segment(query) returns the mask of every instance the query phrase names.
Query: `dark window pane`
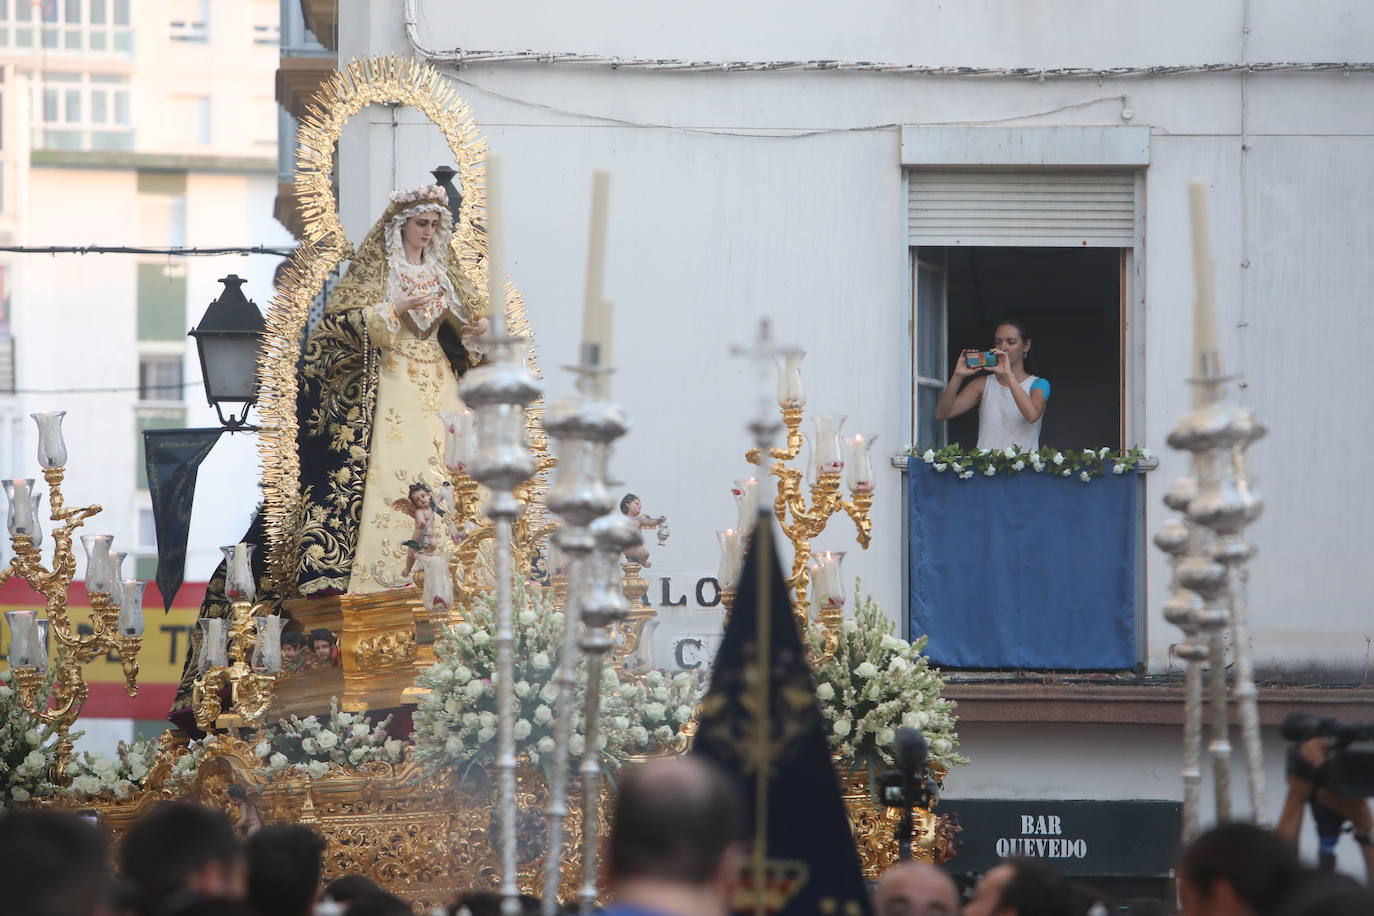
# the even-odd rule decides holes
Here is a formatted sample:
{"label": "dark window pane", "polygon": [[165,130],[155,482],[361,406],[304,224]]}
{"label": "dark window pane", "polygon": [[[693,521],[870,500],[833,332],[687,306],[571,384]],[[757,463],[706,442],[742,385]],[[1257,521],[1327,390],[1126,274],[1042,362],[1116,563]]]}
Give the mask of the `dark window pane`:
{"label": "dark window pane", "polygon": [[115,25],[126,26],[130,25],[130,11],[129,0],[113,0],[113,20]]}
{"label": "dark window pane", "polygon": [[82,20],[82,15],[81,10],[82,4],[82,0],[66,0],[65,9],[65,21],[69,24],[79,24]]}
{"label": "dark window pane", "polygon": [[89,20],[92,25],[103,25],[106,21],[106,0],[90,0]]}

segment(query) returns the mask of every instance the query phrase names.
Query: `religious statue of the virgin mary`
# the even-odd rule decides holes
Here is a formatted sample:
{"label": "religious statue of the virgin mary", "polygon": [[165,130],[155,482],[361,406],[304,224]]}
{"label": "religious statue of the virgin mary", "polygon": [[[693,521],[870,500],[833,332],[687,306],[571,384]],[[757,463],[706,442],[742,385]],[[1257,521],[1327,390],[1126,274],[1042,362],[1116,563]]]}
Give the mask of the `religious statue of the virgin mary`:
{"label": "religious statue of the virgin mary", "polygon": [[486,300],[451,251],[452,220],[442,188],[432,186],[391,195],[389,206],[358,247],[346,273],[329,298],[324,316],[307,340],[303,356],[298,409],[302,514],[299,527],[297,583],[301,596],[370,592],[409,584],[418,557],[445,549],[443,541],[456,531],[435,496],[450,478],[442,462],[445,428],[440,413],[462,410],[457,381],[481,357],[474,339],[485,331]]}
{"label": "religious statue of the virgin mary", "polygon": [[[421,560],[450,552],[461,531],[442,496],[450,479],[443,462],[445,426],[441,413],[463,410],[457,381],[482,358],[477,338],[486,331],[487,300],[452,249],[453,221],[444,190],[436,185],[390,194],[388,206],[358,246],[343,277],[328,298],[325,313],[307,337],[300,362],[297,402],[300,512],[294,533],[295,592],[273,592],[266,574],[266,533],[260,513],[242,540],[259,546],[252,559],[260,595],[269,600],[373,592],[412,584]],[[182,680],[169,719],[193,732],[188,716],[200,632],[193,630]],[[223,564],[209,580],[200,617],[228,616]]]}

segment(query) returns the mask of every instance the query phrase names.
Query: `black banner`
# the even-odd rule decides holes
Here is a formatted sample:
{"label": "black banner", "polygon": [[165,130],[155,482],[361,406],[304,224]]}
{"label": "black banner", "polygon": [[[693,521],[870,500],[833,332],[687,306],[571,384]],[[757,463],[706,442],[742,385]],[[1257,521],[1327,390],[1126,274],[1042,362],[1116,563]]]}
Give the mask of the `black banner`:
{"label": "black banner", "polygon": [[156,582],[164,601],[164,610],[168,610],[184,578],[187,539],[199,466],[218,440],[223,430],[219,428],[197,429],[150,429],[144,431],[145,461],[158,547]]}
{"label": "black banner", "polygon": [[868,916],[871,910],[839,783],[830,758],[812,677],[775,550],[771,511],[760,515],[739,583],[735,606],[714,664],[710,689],[701,704],[700,723],[692,753],[714,761],[737,780],[751,816],[750,859],[735,895],[734,910],[740,914],[756,914],[760,899],[770,916],[828,913]]}
{"label": "black banner", "polygon": [[937,806],[940,814],[956,813],[962,826],[960,851],[945,866],[948,871],[961,874],[989,869],[1006,858],[1015,856],[1044,859],[1062,873],[1077,877],[1130,877],[1167,876],[1179,852],[1182,803],[1170,801],[1018,800],[945,800]]}

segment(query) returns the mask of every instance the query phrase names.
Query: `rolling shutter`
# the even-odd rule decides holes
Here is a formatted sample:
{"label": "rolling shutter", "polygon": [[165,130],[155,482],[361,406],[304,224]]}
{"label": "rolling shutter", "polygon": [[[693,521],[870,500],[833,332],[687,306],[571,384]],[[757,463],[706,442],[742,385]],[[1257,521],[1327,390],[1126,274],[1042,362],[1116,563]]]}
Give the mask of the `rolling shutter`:
{"label": "rolling shutter", "polygon": [[907,171],[909,244],[913,246],[958,246],[1131,247],[1136,242],[1136,172],[1129,169],[1095,170],[1037,169],[1029,170],[915,169]]}

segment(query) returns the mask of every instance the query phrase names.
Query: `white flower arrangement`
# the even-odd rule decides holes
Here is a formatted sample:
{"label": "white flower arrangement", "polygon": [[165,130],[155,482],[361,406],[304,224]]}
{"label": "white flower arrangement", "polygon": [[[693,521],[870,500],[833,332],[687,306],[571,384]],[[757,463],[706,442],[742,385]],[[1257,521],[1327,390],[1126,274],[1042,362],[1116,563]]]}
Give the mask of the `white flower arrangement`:
{"label": "white flower arrangement", "polygon": [[[877,769],[892,765],[891,749],[897,727],[908,726],[919,728],[928,740],[930,763],[945,770],[968,761],[954,752],[959,740],[955,728],[954,702],[943,697],[944,679],[922,653],[928,638],[908,642],[895,636],[895,626],[872,599],[862,594],[861,583],[856,583],[854,616],[842,622],[834,655],[813,667],[830,750],[844,760]],[[827,631],[818,623],[810,624],[807,636],[813,658],[821,657]]]}
{"label": "white flower arrangement", "polygon": [[[20,705],[18,692],[13,685],[11,671],[0,672],[0,808],[11,802],[21,802],[52,793],[53,788],[48,779],[54,760],[58,736],[56,731],[29,713]],[[52,670],[44,681],[35,700],[39,707],[46,707],[51,691],[53,674]],[[72,733],[73,740],[81,733]]]}
{"label": "white flower arrangement", "polygon": [[[495,676],[495,598],[490,594],[472,609],[466,621],[443,629],[434,646],[438,662],[418,676],[416,684],[429,689],[414,712],[414,759],[431,772],[456,769],[464,773],[472,766],[489,767],[495,764],[497,726]],[[516,752],[531,765],[547,772],[553,750],[558,686],[555,681],[565,615],[554,608],[551,590],[529,589],[517,581],[513,592],[516,609],[515,642]],[[698,691],[688,678],[652,672],[640,680],[622,679],[613,665],[603,668],[598,746],[605,766],[614,771],[628,754],[650,752],[673,745],[694,711]],[[582,704],[585,693],[585,662],[579,661],[576,694],[578,702],[569,749],[574,765],[585,749]]]}
{"label": "white flower arrangement", "polygon": [[126,801],[146,782],[158,751],[157,742],[154,738],[130,742],[119,741],[115,756],[85,752],[68,764],[67,773],[71,782],[65,787],[53,791],[77,797],[110,796],[119,801]]}
{"label": "white flower arrangement", "polygon": [[1070,477],[1076,475],[1086,483],[1109,472],[1118,475],[1138,469],[1140,462],[1150,460],[1152,456],[1149,450],[1137,446],[1115,451],[1108,447],[1065,452],[1044,446],[1037,451],[1022,451],[1019,446],[1010,446],[1001,450],[976,449],[969,451],[956,443],[940,449],[928,448],[922,451],[915,447],[907,449],[907,455],[919,457],[938,474],[951,469],[959,479],[967,480],[977,475],[992,477],[1002,474],[1017,475],[1028,468],[1035,473],[1044,473],[1048,469],[1052,476]]}
{"label": "white flower arrangement", "polygon": [[288,771],[320,779],[333,768],[359,768],[375,762],[394,764],[402,762],[406,745],[401,740],[388,737],[387,731],[392,716],[375,723],[363,714],[341,712],[336,697],[331,699],[330,714],[324,722],[314,715],[303,718],[292,716],[265,729],[253,747],[253,753],[262,762],[258,772],[266,776],[277,776]]}

